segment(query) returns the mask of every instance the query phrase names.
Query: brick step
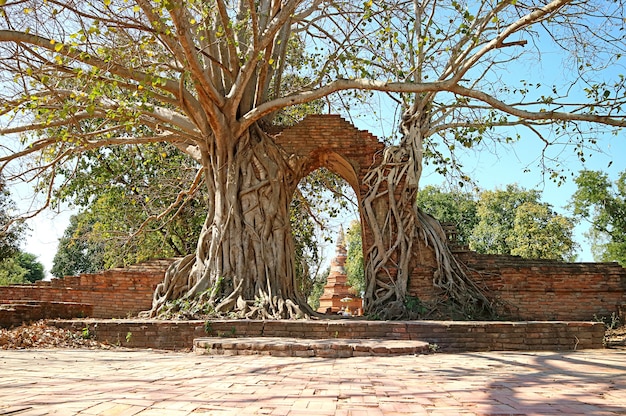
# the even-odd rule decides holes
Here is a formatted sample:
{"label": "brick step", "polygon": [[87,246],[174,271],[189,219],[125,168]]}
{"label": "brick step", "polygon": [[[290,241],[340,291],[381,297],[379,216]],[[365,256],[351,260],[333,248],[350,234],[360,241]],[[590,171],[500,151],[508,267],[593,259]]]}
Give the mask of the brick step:
{"label": "brick step", "polygon": [[93,311],[93,305],[73,302],[40,301],[25,299],[27,300],[0,300],[0,328],[8,328],[43,319],[69,319],[91,315]]}
{"label": "brick step", "polygon": [[362,356],[381,356],[427,354],[433,350],[428,342],[405,340],[366,339],[343,339],[339,338],[327,339],[311,339],[278,337],[222,338],[209,337],[193,339],[194,352],[199,355],[265,355],[285,357],[307,357],[344,358]]}

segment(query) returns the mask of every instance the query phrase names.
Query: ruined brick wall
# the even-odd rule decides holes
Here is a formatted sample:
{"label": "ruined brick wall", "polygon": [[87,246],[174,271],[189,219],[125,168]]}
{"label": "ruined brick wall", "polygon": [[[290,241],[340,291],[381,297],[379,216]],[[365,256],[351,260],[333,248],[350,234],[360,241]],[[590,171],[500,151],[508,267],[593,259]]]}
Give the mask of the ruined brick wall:
{"label": "ruined brick wall", "polygon": [[603,347],[604,325],[600,323],[574,322],[476,322],[442,321],[375,321],[281,320],[182,321],[128,320],[75,320],[51,322],[54,326],[81,331],[86,326],[99,342],[134,348],[189,349],[197,337],[290,337],[316,339],[338,338],[347,339],[375,339],[420,340],[437,346],[437,351],[454,352],[504,350],[550,350],[576,350]]}
{"label": "ruined brick wall", "polygon": [[[493,292],[510,306],[513,318],[532,320],[592,320],[596,317],[609,316],[618,310],[618,305],[626,304],[626,270],[615,264],[569,264],[551,261],[530,261],[511,256],[483,256],[469,251],[458,251],[457,257],[475,271],[473,275],[477,282]],[[369,168],[379,162],[384,145],[368,132],[359,130],[337,115],[318,115],[308,117],[297,125],[286,129],[277,136],[277,142],[288,152],[306,158],[305,175],[318,168],[324,166],[346,179],[353,187],[360,201],[365,191],[362,179]],[[415,256],[411,265],[412,272],[409,282],[409,293],[425,301],[434,301],[440,298],[442,292],[433,286],[432,278],[436,268],[433,250],[422,241],[414,241]],[[373,241],[368,225],[362,224],[364,248]]]}
{"label": "ruined brick wall", "polygon": [[276,141],[287,153],[297,155],[305,159],[304,171],[300,173],[303,177],[321,167],[325,167],[341,176],[352,185],[358,198],[360,194],[360,186],[363,176],[371,165],[378,163],[375,158],[384,148],[384,144],[369,132],[357,129],[339,115],[311,115],[296,125],[285,129],[276,136]]}
{"label": "ruined brick wall", "polygon": [[[456,255],[472,269],[474,278],[512,307],[513,318],[532,320],[592,320],[596,317],[609,316],[626,303],[626,270],[615,264],[570,264],[548,261],[529,261],[509,256],[487,256],[460,250]],[[171,261],[162,261],[120,269],[110,270],[101,274],[85,275],[32,285],[0,287],[0,300],[22,300],[27,299],[44,302],[71,302],[93,306],[93,317],[122,317],[150,309],[154,288],[162,281],[164,272]],[[276,141],[288,153],[303,159],[302,172],[294,172],[303,177],[318,168],[325,167],[341,176],[352,185],[360,202],[365,191],[362,179],[369,169],[379,161],[384,145],[371,133],[357,129],[341,117],[334,115],[311,115],[295,126],[286,128],[276,135]],[[437,300],[442,293],[432,285],[433,274],[436,269],[432,248],[421,241],[415,241],[413,248],[415,256],[411,265],[412,273],[409,282],[409,293],[425,301]],[[362,224],[364,248],[373,241],[367,224]]]}
{"label": "ruined brick wall", "polygon": [[70,319],[84,317],[93,316],[93,309],[92,305],[68,302],[55,302],[32,300],[4,300],[0,299],[0,328],[9,328],[18,326],[25,322],[33,322],[42,319]]}
{"label": "ruined brick wall", "polygon": [[163,279],[165,271],[173,260],[155,260],[149,262],[141,263],[125,269],[112,269],[93,274],[87,274],[31,284],[4,286],[0,286],[0,303],[16,303],[16,301],[33,301],[50,304],[69,303],[89,305],[90,316],[96,318],[122,318],[151,308],[153,294],[156,287]]}
{"label": "ruined brick wall", "polygon": [[468,266],[475,281],[494,293],[511,307],[512,318],[523,320],[591,320],[610,316],[618,311],[619,305],[626,304],[626,269],[615,263],[565,263],[547,260],[527,260],[516,256],[484,255],[467,251],[456,253],[457,257]]}

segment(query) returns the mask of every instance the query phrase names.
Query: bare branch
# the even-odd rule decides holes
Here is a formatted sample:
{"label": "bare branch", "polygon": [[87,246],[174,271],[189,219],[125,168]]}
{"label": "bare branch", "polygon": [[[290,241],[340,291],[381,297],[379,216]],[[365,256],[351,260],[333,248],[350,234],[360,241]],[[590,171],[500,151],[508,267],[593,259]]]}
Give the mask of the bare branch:
{"label": "bare branch", "polygon": [[557,112],[553,111],[530,111],[522,110],[517,107],[509,105],[483,92],[469,89],[456,85],[448,90],[464,97],[469,97],[480,100],[494,108],[514,116],[529,120],[564,121],[578,121],[596,123],[619,127],[626,127],[626,120],[624,114],[620,117],[613,117],[588,113]]}

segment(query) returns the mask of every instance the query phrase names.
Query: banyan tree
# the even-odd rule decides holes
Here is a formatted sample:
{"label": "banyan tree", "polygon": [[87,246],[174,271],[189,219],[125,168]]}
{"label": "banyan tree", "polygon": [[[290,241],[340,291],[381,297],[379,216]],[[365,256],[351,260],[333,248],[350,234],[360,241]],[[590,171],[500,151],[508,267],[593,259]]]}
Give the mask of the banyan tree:
{"label": "banyan tree", "polygon": [[[365,310],[389,317],[402,317],[415,241],[426,241],[435,251],[439,266],[432,281],[459,303],[489,304],[448,252],[438,222],[420,212],[415,200],[425,159],[444,169],[455,169],[455,149],[510,143],[521,133],[541,156],[554,143],[569,142],[580,156],[595,142],[598,130],[623,128],[625,95],[622,56],[624,49],[624,6],[621,2],[554,0],[457,1],[193,0],[137,0],[69,1],[3,0],[0,13],[0,132],[2,143],[0,166],[6,182],[39,180],[45,207],[81,165],[82,155],[95,149],[170,143],[198,165],[190,187],[205,187],[207,215],[195,250],[172,265],[155,295],[153,316],[169,301],[183,298],[206,304],[210,310],[250,317],[286,318],[311,315],[311,310],[296,289],[292,237],[289,222],[289,204],[303,172],[302,160],[275,143],[277,121],[319,111],[394,119],[397,132],[363,180],[367,190],[359,208],[372,233],[371,245],[364,248],[366,267]],[[515,75],[532,69],[560,72],[549,85]],[[368,110],[376,102],[385,103],[379,112]]]}

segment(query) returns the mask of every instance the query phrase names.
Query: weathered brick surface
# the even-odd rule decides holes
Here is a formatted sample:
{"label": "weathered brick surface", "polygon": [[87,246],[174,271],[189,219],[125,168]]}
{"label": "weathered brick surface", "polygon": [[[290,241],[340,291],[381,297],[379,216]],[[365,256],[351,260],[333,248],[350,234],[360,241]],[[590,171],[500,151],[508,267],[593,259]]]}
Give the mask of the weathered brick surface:
{"label": "weathered brick surface", "polygon": [[325,339],[317,340],[313,339],[274,337],[240,338],[224,338],[207,337],[195,339],[193,348],[197,355],[263,355],[303,357],[342,358],[358,356],[403,355],[425,354],[431,352],[428,343],[421,341],[402,340],[404,341],[388,340],[356,339]]}
{"label": "weathered brick surface", "polygon": [[[469,267],[475,280],[493,293],[509,306],[511,319],[532,320],[588,320],[611,315],[626,305],[626,270],[618,265],[587,263],[569,264],[550,261],[529,261],[509,256],[490,256],[460,251],[455,254]],[[43,302],[68,302],[91,306],[90,316],[98,318],[124,317],[151,308],[153,290],[161,280],[170,260],[139,265],[126,269],[116,269],[93,275],[88,274],[31,285],[0,287],[0,300],[33,300]],[[320,167],[326,167],[340,175],[351,184],[360,200],[365,190],[362,179],[369,168],[379,163],[384,145],[369,132],[357,129],[339,116],[333,115],[310,116],[295,126],[286,128],[276,134],[276,142],[288,152],[305,161],[302,171],[293,173],[302,177]],[[409,279],[409,293],[425,301],[437,300],[442,293],[432,285],[432,279],[435,268],[433,250],[422,241],[413,241],[414,255],[411,266],[412,273]],[[364,247],[373,240],[367,224],[362,224]],[[337,325],[334,330],[338,334],[353,333],[362,329],[347,328]],[[275,332],[291,337],[291,330],[278,325]],[[244,329],[253,335],[259,332],[258,326],[252,325]],[[400,338],[405,334],[399,328],[389,336]],[[393,269],[389,267],[388,272],[393,276]],[[318,327],[307,327],[314,332]]]}
{"label": "weathered brick surface", "polygon": [[[31,320],[46,318],[69,317],[61,310],[64,303],[85,305],[80,315],[77,310],[75,316],[88,316],[96,318],[119,318],[135,315],[139,312],[151,308],[153,294],[157,284],[163,280],[165,270],[173,260],[155,260],[123,269],[113,269],[94,274],[86,274],[32,284],[5,286],[0,286],[0,303],[7,303],[11,301],[26,304],[30,301],[31,305],[38,302],[41,307],[29,306],[21,309],[31,311],[23,316],[23,321],[27,322]],[[40,305],[46,305],[45,309]]]}
{"label": "weathered brick surface", "polygon": [[93,315],[93,306],[84,304],[68,302],[46,302],[26,300],[28,301],[18,300],[14,301],[8,300],[0,300],[0,328],[8,328],[21,325],[24,322],[29,322],[42,319],[55,318],[69,319],[77,317],[85,317]]}
{"label": "weathered brick surface", "polygon": [[371,133],[356,128],[340,116],[336,115],[314,115],[308,117],[296,125],[288,128],[276,135],[276,142],[290,154],[295,154],[306,159],[305,168],[301,173],[303,177],[321,167],[326,167],[342,176],[347,181],[358,191],[362,178],[369,167],[377,163],[377,157],[385,146]]}
{"label": "weathered brick surface", "polygon": [[204,322],[200,321],[113,320],[102,321],[92,320],[73,320],[69,321],[52,321],[51,324],[59,327],[78,330],[89,328],[89,333],[101,342],[127,347],[169,349],[192,349],[193,339],[206,337],[223,338],[248,337],[282,337],[312,339],[378,339],[423,341],[432,344],[438,351],[447,352],[504,350],[568,350],[603,348],[604,325],[600,323],[584,322],[468,322],[446,321],[367,321],[357,320],[335,321],[249,321],[233,320]]}
{"label": "weathered brick surface", "polygon": [[481,255],[470,252],[458,253],[459,258],[474,271],[472,278],[492,291],[512,308],[513,318],[524,320],[590,320],[618,313],[619,305],[626,303],[626,269],[615,263],[565,263],[547,260],[526,260],[512,256]]}
{"label": "weathered brick surface", "polygon": [[[525,320],[593,320],[619,313],[620,305],[626,304],[626,269],[615,263],[568,263],[546,260],[527,260],[515,256],[483,255],[469,251],[455,252],[458,259],[467,266],[474,281],[486,289],[506,304],[509,310],[501,312],[510,319]],[[432,285],[432,277],[435,270],[434,260],[428,254],[429,249],[420,243],[419,252],[423,260],[415,267],[409,281],[409,293],[427,302],[438,299],[442,292]]]}

